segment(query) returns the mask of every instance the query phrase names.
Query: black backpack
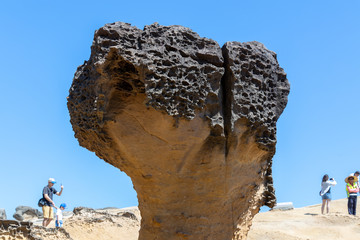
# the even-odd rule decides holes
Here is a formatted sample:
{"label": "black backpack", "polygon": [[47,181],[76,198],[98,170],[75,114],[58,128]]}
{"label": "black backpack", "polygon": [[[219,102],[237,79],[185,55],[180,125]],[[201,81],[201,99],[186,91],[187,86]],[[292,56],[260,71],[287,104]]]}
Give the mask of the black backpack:
{"label": "black backpack", "polygon": [[46,203],[46,200],[43,196],[43,198],[39,199],[38,204],[39,207],[43,207]]}

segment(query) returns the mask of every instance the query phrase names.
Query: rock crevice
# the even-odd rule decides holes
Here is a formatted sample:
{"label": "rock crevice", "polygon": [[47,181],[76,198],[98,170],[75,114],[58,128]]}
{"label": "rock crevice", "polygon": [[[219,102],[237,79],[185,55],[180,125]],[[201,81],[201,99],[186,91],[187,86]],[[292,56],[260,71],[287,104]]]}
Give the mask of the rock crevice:
{"label": "rock crevice", "polygon": [[289,86],[286,75],[276,60],[276,54],[257,42],[227,42],[222,48],[213,40],[201,37],[189,29],[181,26],[164,26],[153,24],[141,30],[128,24],[118,22],[106,25],[95,32],[90,59],[77,69],[67,102],[75,135],[81,145],[94,152],[102,159],[127,173],[131,178],[138,195],[139,207],[142,217],[139,239],[244,239],[251,224],[251,220],[262,205],[272,206],[275,202],[274,189],[272,185],[271,165],[276,143],[276,122],[286,105]]}

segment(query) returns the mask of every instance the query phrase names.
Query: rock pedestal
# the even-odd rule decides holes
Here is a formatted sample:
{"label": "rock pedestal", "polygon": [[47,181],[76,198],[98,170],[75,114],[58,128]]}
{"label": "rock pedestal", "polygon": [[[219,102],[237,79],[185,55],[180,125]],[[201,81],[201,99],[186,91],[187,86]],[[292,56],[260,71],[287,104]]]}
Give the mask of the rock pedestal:
{"label": "rock pedestal", "polygon": [[278,65],[275,53],[268,50],[259,42],[242,43],[229,41],[221,48],[215,41],[201,37],[189,29],[181,26],[161,26],[155,23],[141,30],[128,24],[118,22],[108,24],[96,31],[93,44],[90,59],[77,69],[68,99],[68,106],[75,135],[81,146],[85,147],[107,162],[120,169],[130,176],[137,192],[142,219],[139,239],[245,239],[253,217],[263,205],[273,206],[275,202],[274,189],[272,185],[271,165],[276,143],[276,122],[286,105],[289,86],[285,73]]}

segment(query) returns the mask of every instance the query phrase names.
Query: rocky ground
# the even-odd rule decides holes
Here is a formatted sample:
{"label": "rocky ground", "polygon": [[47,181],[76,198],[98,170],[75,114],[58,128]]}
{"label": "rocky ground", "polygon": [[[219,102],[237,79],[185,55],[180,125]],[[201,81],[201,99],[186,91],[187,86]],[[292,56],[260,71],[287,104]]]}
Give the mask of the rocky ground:
{"label": "rocky ground", "polygon": [[[254,219],[251,229],[248,235],[248,240],[330,240],[355,239],[360,237],[360,216],[350,216],[347,212],[347,199],[341,199],[332,201],[330,214],[324,215],[321,214],[321,205],[315,205],[288,211],[271,211],[257,214]],[[358,210],[360,207],[358,203]]]}
{"label": "rocky ground", "polygon": [[[96,210],[88,208],[79,207],[74,209],[74,214],[68,214],[64,222],[64,229],[60,230],[55,230],[53,222],[47,230],[41,227],[41,219],[31,219],[32,223],[7,220],[0,220],[0,240],[26,239],[35,240],[61,240],[65,239],[80,240],[107,240],[111,239],[130,240],[137,240],[140,227],[140,214],[137,207],[126,208],[122,209],[112,208],[100,209]],[[331,207],[331,213],[326,215],[320,215],[320,205],[315,205],[287,211],[276,210],[257,214],[254,219],[253,223],[247,239],[251,240],[331,240],[357,238],[360,237],[360,217],[356,216],[349,216],[347,213],[347,199],[343,199],[333,201]]]}
{"label": "rocky ground", "polygon": [[19,218],[25,219],[25,221],[5,220],[0,220],[0,240],[13,240],[18,239],[41,240],[61,240],[65,239],[70,240],[86,240],[131,239],[138,239],[138,231],[140,228],[140,214],[137,207],[127,208],[122,209],[112,208],[99,209],[95,210],[90,208],[80,207],[74,209],[73,213],[69,212],[65,212],[64,219],[64,229],[56,229],[53,221],[48,228],[41,227],[42,219],[29,213],[35,210],[31,210],[23,211],[22,215],[19,215],[20,211],[13,215]]}

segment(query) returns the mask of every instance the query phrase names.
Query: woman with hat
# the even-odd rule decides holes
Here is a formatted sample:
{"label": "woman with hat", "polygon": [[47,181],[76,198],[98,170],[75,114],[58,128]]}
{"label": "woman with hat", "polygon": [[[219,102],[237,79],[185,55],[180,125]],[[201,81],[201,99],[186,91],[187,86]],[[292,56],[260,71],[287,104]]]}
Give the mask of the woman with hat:
{"label": "woman with hat", "polygon": [[329,212],[330,205],[331,199],[331,186],[334,186],[338,183],[332,178],[331,177],[329,181],[329,176],[326,174],[325,174],[322,179],[320,195],[322,198],[322,202],[321,213],[324,214],[324,209],[326,204],[327,212],[328,214]]}
{"label": "woman with hat", "polygon": [[359,186],[357,185],[358,179],[356,176],[352,176],[350,175],[345,179],[346,185],[346,189],[348,200],[348,211],[350,215],[356,215],[357,194],[359,191]]}

